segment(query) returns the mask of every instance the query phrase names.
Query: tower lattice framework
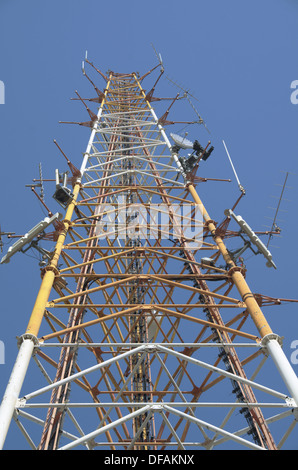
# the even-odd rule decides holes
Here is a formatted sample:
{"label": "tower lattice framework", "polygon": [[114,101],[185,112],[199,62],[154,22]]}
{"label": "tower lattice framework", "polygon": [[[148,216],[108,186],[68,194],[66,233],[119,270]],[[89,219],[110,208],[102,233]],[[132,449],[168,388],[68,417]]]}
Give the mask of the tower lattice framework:
{"label": "tower lattice framework", "polygon": [[[296,424],[298,396],[297,378],[282,350],[280,338],[273,333],[260,307],[265,299],[252,293],[247,285],[245,268],[236,265],[225,243],[229,217],[220,225],[212,220],[198,194],[192,175],[186,172],[176,146],[171,144],[165,130],[168,112],[158,119],[152,106],[154,86],[147,94],[141,85],[146,76],[110,72],[106,75],[96,69],[106,83],[103,92],[90,80],[96,92],[97,115],[83,101],[91,120],[79,124],[90,128],[91,133],[79,172],[72,166],[72,194],[63,218],[52,235],[56,241],[48,263],[42,270],[42,281],[26,331],[19,340],[19,353],[0,410],[2,446],[12,418],[16,422],[31,448],[44,450],[61,449],[162,450],[243,448],[272,450],[281,447]],[[280,375],[286,386],[281,390],[267,383],[268,371],[271,377]],[[40,370],[38,386],[23,379],[30,376],[34,361]]]}

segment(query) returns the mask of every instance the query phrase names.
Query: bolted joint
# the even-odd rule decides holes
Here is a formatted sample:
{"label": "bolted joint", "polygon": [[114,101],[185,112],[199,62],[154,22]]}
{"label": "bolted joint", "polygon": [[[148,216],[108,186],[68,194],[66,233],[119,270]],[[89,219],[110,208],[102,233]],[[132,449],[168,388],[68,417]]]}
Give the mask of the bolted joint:
{"label": "bolted joint", "polygon": [[159,404],[157,405],[155,404],[151,406],[151,410],[156,412],[160,412],[159,413],[163,411],[163,405]]}
{"label": "bolted joint", "polygon": [[[66,226],[67,223],[68,227],[70,227],[74,224],[73,223],[72,221],[68,219],[64,219],[63,222]],[[73,203],[76,207],[77,203],[76,200],[75,202],[74,200]]]}
{"label": "bolted joint", "polygon": [[[204,225],[206,229],[209,229],[209,225],[211,224],[215,226],[216,228],[217,223],[217,222],[211,219],[207,219],[209,220],[206,220]],[[216,235],[215,234],[216,229],[213,232],[212,230],[212,235]]]}
{"label": "bolted joint", "polygon": [[269,341],[274,340],[276,340],[279,344],[281,347],[283,343],[282,340],[282,339],[279,335],[272,333],[269,334],[265,335],[260,342],[260,344],[264,347],[266,347]]}
{"label": "bolted joint", "polygon": [[43,278],[46,272],[49,271],[53,271],[55,275],[55,277],[59,275],[60,273],[58,269],[54,266],[50,265],[46,266],[41,270],[41,277]]}
{"label": "bolted joint", "polygon": [[148,352],[153,352],[157,350],[158,349],[156,345],[154,344],[146,344],[144,348],[145,351]]}
{"label": "bolted joint", "polygon": [[287,397],[286,400],[285,400],[288,407],[292,408],[292,413],[294,417],[295,421],[298,421],[298,408],[296,404],[294,399],[292,398]]}
{"label": "bolted joint", "polygon": [[292,408],[296,408],[297,411],[297,409],[294,399],[288,397],[285,399],[287,406],[288,406]]}
{"label": "bolted joint", "polygon": [[38,338],[34,335],[29,333],[26,333],[17,338],[17,344],[19,348],[24,341],[25,340],[31,340],[34,344],[35,346],[39,346],[39,342]]}
{"label": "bolted joint", "polygon": [[[243,276],[244,277],[245,277],[246,271],[246,269],[242,267],[238,266],[233,266],[235,267],[230,268],[228,272],[228,274],[231,278],[235,272],[240,272]],[[252,296],[254,297],[253,294]]]}
{"label": "bolted joint", "polygon": [[26,404],[26,397],[21,397],[23,398],[19,398],[16,403],[16,409],[23,408]]}

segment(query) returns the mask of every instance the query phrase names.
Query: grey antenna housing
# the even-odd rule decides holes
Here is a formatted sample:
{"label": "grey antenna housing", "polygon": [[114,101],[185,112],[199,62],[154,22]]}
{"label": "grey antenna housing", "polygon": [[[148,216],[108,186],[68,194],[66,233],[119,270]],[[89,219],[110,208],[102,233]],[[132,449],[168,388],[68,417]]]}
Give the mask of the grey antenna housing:
{"label": "grey antenna housing", "polygon": [[65,172],[62,176],[62,182],[59,180],[61,180],[58,169],[56,169],[56,190],[53,196],[54,200],[55,199],[65,210],[73,198],[73,194],[69,188],[67,186],[67,172]]}
{"label": "grey antenna housing", "polygon": [[267,261],[266,266],[269,267],[274,267],[276,270],[277,268],[275,264],[272,259],[272,255],[265,245],[263,243],[251,228],[245,221],[241,216],[239,216],[235,215],[233,211],[230,209],[228,209],[224,212],[226,216],[233,217],[233,218],[241,228],[241,231],[247,235],[251,243],[255,245],[258,249],[259,253],[263,254],[263,255]]}
{"label": "grey antenna housing", "polygon": [[61,219],[61,213],[56,213],[51,217],[47,217],[40,222],[27,233],[13,244],[8,250],[7,254],[2,258],[0,264],[7,263],[9,262],[11,257],[16,253],[22,250],[24,246],[32,241],[36,237],[41,233],[51,224],[56,220]]}
{"label": "grey antenna housing", "polygon": [[192,153],[188,155],[188,158],[183,156],[178,158],[186,174],[191,173],[198,164],[200,160],[206,161],[210,156],[214,149],[213,145],[207,150],[210,143],[210,140],[205,150],[197,140],[193,142],[187,139],[186,136],[183,137],[177,134],[170,133],[170,135],[175,145],[171,147],[173,151],[178,153],[180,149],[191,149]]}

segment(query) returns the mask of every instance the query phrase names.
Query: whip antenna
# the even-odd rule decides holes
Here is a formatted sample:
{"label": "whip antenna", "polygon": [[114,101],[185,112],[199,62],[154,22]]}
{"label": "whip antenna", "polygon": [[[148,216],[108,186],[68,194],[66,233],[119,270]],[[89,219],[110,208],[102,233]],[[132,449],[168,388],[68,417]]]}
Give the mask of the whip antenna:
{"label": "whip antenna", "polygon": [[224,140],[222,141],[226,151],[228,157],[232,168],[240,190],[243,194],[245,194],[245,190],[243,186],[241,184],[235,169],[231,158],[226,145]]}

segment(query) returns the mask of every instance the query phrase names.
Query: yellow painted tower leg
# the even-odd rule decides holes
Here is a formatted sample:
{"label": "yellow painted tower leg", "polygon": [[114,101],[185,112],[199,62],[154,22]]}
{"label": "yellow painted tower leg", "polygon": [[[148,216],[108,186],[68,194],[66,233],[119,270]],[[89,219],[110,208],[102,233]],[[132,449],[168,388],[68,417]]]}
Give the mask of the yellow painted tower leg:
{"label": "yellow painted tower leg", "polygon": [[58,272],[57,267],[59,258],[70,223],[75,205],[77,196],[81,185],[77,183],[74,188],[73,192],[74,196],[73,200],[68,207],[64,223],[64,230],[59,236],[56,245],[54,255],[44,275],[34,307],[25,333],[20,339],[20,346],[18,355],[7,387],[4,395],[0,409],[0,449],[3,448],[4,443],[15,408],[16,402],[19,395],[29,362],[33,352],[35,345],[38,341],[36,337],[38,333],[43,317],[48,299],[52,288],[56,273]]}
{"label": "yellow painted tower leg", "polygon": [[273,333],[266,319],[250,289],[241,271],[235,264],[231,258],[225,245],[221,237],[216,234],[216,227],[214,223],[211,219],[196,191],[193,185],[189,185],[188,188],[195,202],[200,205],[203,214],[203,218],[207,225],[210,232],[213,236],[218,248],[227,264],[230,268],[231,277],[243,300],[247,307],[247,309],[259,332],[262,338],[267,335]]}
{"label": "yellow painted tower leg", "polygon": [[246,306],[249,313],[262,338],[262,344],[266,349],[276,366],[286,386],[294,400],[297,411],[298,403],[298,379],[294,371],[281,346],[281,342],[279,337],[273,333],[266,319],[248,285],[240,269],[235,264],[231,258],[225,245],[221,237],[216,234],[216,227],[214,223],[211,219],[196,191],[193,185],[189,185],[188,188],[195,202],[200,205],[203,214],[203,218],[218,247],[218,248],[227,264],[230,268],[231,277]]}
{"label": "yellow painted tower leg", "polygon": [[64,224],[65,227],[63,231],[59,236],[56,245],[54,255],[49,265],[46,269],[36,300],[35,304],[32,311],[26,331],[26,334],[31,334],[37,336],[43,317],[44,313],[54,281],[56,273],[58,272],[57,268],[58,262],[70,224],[78,193],[81,185],[78,182],[75,186],[73,191],[74,197],[72,201],[69,205],[66,214]]}

